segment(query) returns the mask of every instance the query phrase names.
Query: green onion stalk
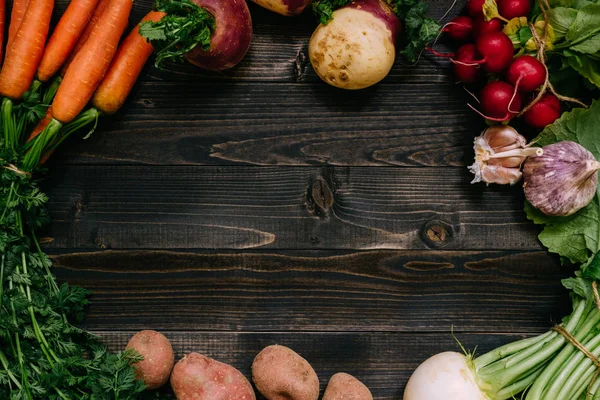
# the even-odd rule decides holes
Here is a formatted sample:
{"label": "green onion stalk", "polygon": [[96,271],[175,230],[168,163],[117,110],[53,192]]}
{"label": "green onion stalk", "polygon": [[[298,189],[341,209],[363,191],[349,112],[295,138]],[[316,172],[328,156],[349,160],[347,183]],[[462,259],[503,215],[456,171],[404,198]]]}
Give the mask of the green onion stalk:
{"label": "green onion stalk", "polygon": [[588,399],[600,399],[600,380],[598,374],[600,363],[597,359],[600,354],[600,310],[594,294],[595,286],[590,282],[580,277],[563,280],[563,285],[572,290],[573,311],[569,316],[563,319],[562,323],[542,335],[508,344],[475,358],[470,357],[470,364],[476,376],[478,386],[488,399],[497,400],[520,398],[527,400]]}
{"label": "green onion stalk", "polygon": [[97,114],[92,112],[84,113],[86,119],[62,126],[50,135],[46,129],[36,137],[29,137],[33,127],[42,119],[61,81],[55,81],[47,84],[35,83],[19,105],[5,99],[0,107],[0,246],[0,399],[120,399],[133,398],[144,389],[143,383],[137,381],[131,363],[140,360],[140,356],[130,351],[110,355],[94,336],[76,326],[84,318],[88,292],[80,287],[59,284],[52,272],[50,258],[42,251],[36,232],[50,221],[45,207],[48,199],[38,186],[43,172],[40,164],[71,134],[95,121]]}

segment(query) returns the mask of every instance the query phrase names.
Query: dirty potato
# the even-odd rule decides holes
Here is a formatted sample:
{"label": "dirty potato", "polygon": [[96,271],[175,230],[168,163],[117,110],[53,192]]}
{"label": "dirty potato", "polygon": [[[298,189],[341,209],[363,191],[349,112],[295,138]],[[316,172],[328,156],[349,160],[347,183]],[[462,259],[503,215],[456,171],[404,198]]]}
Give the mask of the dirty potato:
{"label": "dirty potato", "polygon": [[278,345],[273,345],[265,348],[256,356],[252,365],[252,378],[259,392],[268,400],[317,400],[319,395],[319,380],[314,370],[308,362],[298,354],[289,348]]}

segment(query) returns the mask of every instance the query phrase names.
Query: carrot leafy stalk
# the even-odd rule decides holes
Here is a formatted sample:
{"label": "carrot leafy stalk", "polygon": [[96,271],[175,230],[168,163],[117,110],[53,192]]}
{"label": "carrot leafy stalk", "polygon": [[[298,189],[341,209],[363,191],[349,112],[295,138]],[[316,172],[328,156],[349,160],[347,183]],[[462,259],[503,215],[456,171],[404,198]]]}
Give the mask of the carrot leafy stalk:
{"label": "carrot leafy stalk", "polygon": [[184,55],[199,45],[205,50],[210,50],[211,35],[215,28],[215,21],[213,16],[205,9],[188,0],[158,0],[153,9],[168,14],[159,21],[144,21],[139,28],[139,34],[154,45],[157,54],[155,65],[160,68],[165,61],[184,62]]}

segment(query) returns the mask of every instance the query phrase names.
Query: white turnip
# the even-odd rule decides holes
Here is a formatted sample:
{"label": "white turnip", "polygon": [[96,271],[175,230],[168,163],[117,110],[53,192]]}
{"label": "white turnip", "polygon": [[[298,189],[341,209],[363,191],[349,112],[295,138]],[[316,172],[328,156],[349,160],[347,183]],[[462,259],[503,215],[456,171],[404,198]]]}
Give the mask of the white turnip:
{"label": "white turnip", "polygon": [[312,35],[309,45],[309,57],[312,65],[318,76],[326,82],[337,87],[347,89],[360,89],[368,87],[380,81],[389,73],[395,60],[396,52],[396,40],[401,27],[400,21],[392,9],[386,2],[379,0],[357,0],[333,12],[332,20],[326,24],[320,24]]}

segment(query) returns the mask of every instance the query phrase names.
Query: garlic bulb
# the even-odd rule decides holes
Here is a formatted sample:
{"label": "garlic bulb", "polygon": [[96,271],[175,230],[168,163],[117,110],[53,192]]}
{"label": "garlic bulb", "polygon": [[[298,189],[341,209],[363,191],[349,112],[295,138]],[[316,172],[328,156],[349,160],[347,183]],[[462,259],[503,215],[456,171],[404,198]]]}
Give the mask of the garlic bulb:
{"label": "garlic bulb", "polygon": [[560,216],[566,216],[571,215],[591,202],[595,194],[598,183],[597,172],[600,168],[600,164],[587,149],[575,142],[569,141],[564,141],[543,147],[543,156],[528,158],[524,165],[524,190],[527,200],[535,207],[547,215]]}
{"label": "garlic bulb", "polygon": [[526,139],[513,128],[507,125],[497,125],[486,129],[480,136],[476,138],[474,143],[475,157],[475,163],[468,168],[476,176],[471,183],[481,182],[503,184],[514,184],[520,180],[522,176],[520,168],[523,163],[528,156],[542,154],[542,149],[528,147]]}

